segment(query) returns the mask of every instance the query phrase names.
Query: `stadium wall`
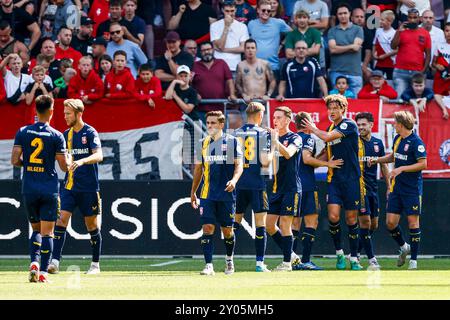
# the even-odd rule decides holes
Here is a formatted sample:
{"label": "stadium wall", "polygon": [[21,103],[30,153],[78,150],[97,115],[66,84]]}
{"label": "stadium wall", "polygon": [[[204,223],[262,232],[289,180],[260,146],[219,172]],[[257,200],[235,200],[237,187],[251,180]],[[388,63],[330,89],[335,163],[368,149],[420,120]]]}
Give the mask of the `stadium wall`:
{"label": "stadium wall", "polygon": [[[190,207],[190,182],[178,181],[101,181],[103,252],[108,255],[201,255],[200,241],[201,229],[199,223],[199,214]],[[450,222],[449,201],[450,179],[425,180],[423,203],[421,254],[450,255]],[[20,180],[1,180],[0,185],[0,255],[28,255],[28,244],[29,228],[20,190]],[[90,255],[90,246],[81,215],[75,211],[66,242],[64,253],[75,255]],[[380,228],[373,237],[377,254],[395,254],[398,250],[385,228],[385,185],[380,181]],[[333,247],[328,232],[325,201],[325,183],[319,183],[319,192],[322,211],[317,235],[313,251],[314,254],[333,254]],[[254,248],[251,212],[247,212],[245,216],[246,221],[237,238],[236,254],[254,255]],[[267,254],[281,254],[269,237]],[[223,246],[218,234],[216,237],[216,253],[224,254]],[[403,225],[404,234],[408,234],[407,226]],[[347,244],[344,228],[343,243]]]}

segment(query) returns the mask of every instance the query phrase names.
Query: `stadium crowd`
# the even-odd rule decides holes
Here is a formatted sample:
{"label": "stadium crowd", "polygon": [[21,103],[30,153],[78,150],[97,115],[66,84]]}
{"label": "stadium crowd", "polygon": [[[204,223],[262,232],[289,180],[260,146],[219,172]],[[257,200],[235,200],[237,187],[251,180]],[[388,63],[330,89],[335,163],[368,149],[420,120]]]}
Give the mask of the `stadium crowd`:
{"label": "stadium crowd", "polygon": [[1,58],[0,99],[14,104],[23,100],[30,105],[40,94],[48,94],[56,98],[79,98],[87,105],[101,98],[118,99],[137,98],[155,107],[154,98],[173,99],[185,113],[202,120],[207,111],[223,109],[223,105],[200,103],[203,99],[227,99],[233,102],[240,98],[248,102],[255,99],[319,98],[335,92],[350,98],[369,99],[379,97],[383,100],[401,99],[424,112],[426,102],[435,99],[445,119],[449,117],[447,108],[450,104],[450,4],[442,0],[350,0],[346,2],[331,0],[202,0],[1,0],[0,17],[0,54]]}

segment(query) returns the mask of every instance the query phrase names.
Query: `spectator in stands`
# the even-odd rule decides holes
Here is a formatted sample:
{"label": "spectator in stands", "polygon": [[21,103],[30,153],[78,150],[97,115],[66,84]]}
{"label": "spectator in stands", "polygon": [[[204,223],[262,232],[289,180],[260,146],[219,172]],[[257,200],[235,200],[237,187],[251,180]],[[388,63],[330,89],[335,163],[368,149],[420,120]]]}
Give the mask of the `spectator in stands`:
{"label": "spectator in stands", "polygon": [[409,17],[409,12],[412,8],[413,9],[417,11],[419,16],[423,14],[425,10],[430,10],[431,8],[430,4],[430,0],[413,0],[415,1],[407,0],[400,0],[399,3],[402,3],[399,10],[400,10],[400,21],[405,21],[409,20],[408,15]]}
{"label": "spectator in stands", "polygon": [[25,95],[24,92],[27,86],[32,80],[31,75],[20,73],[23,66],[22,59],[16,54],[14,53],[9,55],[1,61],[0,65],[0,69],[2,73],[4,79],[4,83],[6,91],[6,96],[9,103],[16,104],[25,99]]}
{"label": "spectator in stands", "polygon": [[104,82],[106,76],[111,72],[113,65],[113,61],[111,57],[109,55],[105,54],[106,55],[102,55],[99,59],[99,75]]}
{"label": "spectator in stands", "polygon": [[276,80],[270,65],[268,61],[257,58],[257,42],[253,39],[248,39],[244,45],[244,50],[245,60],[239,63],[237,70],[236,81],[236,87],[239,93],[245,101],[247,103],[254,99],[258,99],[269,100],[276,89]]}
{"label": "spectator in stands", "polygon": [[53,98],[52,89],[49,85],[43,82],[45,75],[45,69],[41,66],[35,66],[32,71],[32,79],[33,81],[28,84],[24,91],[25,95],[25,101],[28,106],[33,102],[35,98],[41,95],[48,95]]}
{"label": "spectator in stands", "polygon": [[167,100],[174,100],[175,102],[185,114],[190,114],[198,103],[197,97],[197,93],[195,89],[189,86],[190,72],[189,66],[182,65],[177,68],[177,78],[171,82],[165,94],[164,99]]}
{"label": "spectator in stands", "polygon": [[290,16],[287,16],[283,7],[280,3],[279,0],[269,0],[271,5],[271,17],[276,18],[282,19],[283,20],[287,23],[289,23],[290,19]]}
{"label": "spectator in stands", "polygon": [[154,31],[155,19],[157,15],[157,1],[151,0],[140,0],[137,4],[136,15],[143,19],[145,24],[144,45],[145,50],[148,57],[152,60],[154,59],[154,49],[155,35]]}
{"label": "spectator in stands", "polygon": [[349,88],[348,81],[346,77],[344,76],[337,76],[335,84],[335,88],[328,93],[331,94],[339,94],[344,96],[347,98],[352,98],[352,99],[356,98],[356,97],[352,91],[348,90]]}
{"label": "spectator in stands", "polygon": [[382,71],[385,76],[386,80],[392,80],[393,73],[396,54],[397,54],[398,50],[394,50],[390,47],[396,31],[392,28],[392,24],[395,19],[395,15],[393,11],[387,10],[381,13],[380,22],[380,28],[377,29],[375,35],[373,42],[372,54],[374,61],[374,69]]}
{"label": "spectator in stands", "polygon": [[109,31],[112,41],[108,43],[106,51],[108,55],[113,56],[116,51],[120,50],[126,52],[127,56],[127,66],[131,71],[133,77],[137,77],[138,71],[138,67],[142,64],[147,63],[148,60],[141,48],[137,44],[123,38],[124,34],[122,26],[118,22],[114,22],[110,24]]}
{"label": "spectator in stands", "polygon": [[163,90],[166,90],[171,82],[176,78],[176,74],[178,66],[182,65],[186,65],[191,69],[193,65],[193,57],[189,54],[181,50],[180,47],[181,42],[180,37],[177,32],[173,31],[168,32],[165,38],[166,48],[164,55],[156,59],[155,75],[161,80]]}
{"label": "spectator in stands", "polygon": [[[50,57],[46,56],[41,53],[39,54],[38,54],[35,61],[36,61],[36,64],[34,65],[39,65],[44,67],[46,71],[46,75],[44,79],[44,83],[48,83],[49,85],[53,87],[54,86],[54,82],[48,74],[49,69],[51,64],[51,60]],[[60,62],[58,65],[59,66]]]}
{"label": "spectator in stands", "polygon": [[393,74],[394,83],[394,87],[398,94],[401,95],[411,82],[412,75],[418,72],[426,74],[431,57],[431,41],[429,33],[424,29],[418,27],[419,19],[419,12],[415,9],[410,9],[408,12],[408,21],[401,24],[395,34],[391,44],[392,49],[398,49],[395,66]]}
{"label": "spectator in stands", "polygon": [[[14,33],[14,38],[26,44],[30,52],[35,47],[39,40],[41,35],[41,31],[37,22],[35,18],[28,13],[22,8],[14,8],[13,0],[1,0],[0,16],[1,20],[6,20],[9,24]],[[29,45],[25,40],[30,38]]]}
{"label": "spectator in stands", "polygon": [[[59,92],[63,89],[65,91],[67,86],[66,81],[66,70],[69,69],[73,69],[73,64],[71,60],[67,58],[64,58],[60,60],[59,69],[60,73],[62,76],[54,81],[55,88],[53,89],[55,96],[58,96]],[[75,72],[76,74],[76,69]]]}
{"label": "spectator in stands", "polygon": [[64,82],[64,86],[62,86],[58,92],[58,93],[55,92],[56,88],[55,89],[53,92],[53,94],[55,98],[66,99],[68,98],[68,87],[71,80],[71,79],[77,75],[77,71],[75,69],[71,68],[67,68],[64,73],[63,78]]}
{"label": "spectator in stands", "polygon": [[187,0],[186,4],[181,4],[178,9],[178,13],[171,18],[168,24],[168,30],[176,30],[182,40],[193,39],[198,43],[209,40],[209,35],[210,25],[217,20],[217,16],[212,7],[198,0]]}
{"label": "spectator in stands", "polygon": [[58,45],[56,46],[56,50],[55,59],[59,60],[63,58],[68,58],[72,60],[73,66],[75,68],[77,68],[79,59],[83,56],[81,53],[71,47],[70,48],[70,44],[72,39],[72,31],[66,27],[62,27],[58,34]]}
{"label": "spectator in stands", "polygon": [[4,82],[3,77],[4,76],[0,76],[0,103],[2,103],[6,101],[6,91]]}
{"label": "spectator in stands", "polygon": [[194,61],[198,61],[201,59],[197,56],[198,46],[197,44],[194,40],[190,39],[189,39],[185,41],[185,42],[183,50],[188,53],[193,57]]}
{"label": "spectator in stands", "polygon": [[146,26],[146,24],[144,20],[136,15],[137,5],[137,0],[127,0],[123,2],[123,3],[125,15],[124,14],[124,19],[128,21],[132,25],[138,40],[139,40],[139,43],[137,43],[140,47],[143,45]]}
{"label": "spectator in stands", "polygon": [[374,99],[379,98],[385,102],[397,98],[397,92],[385,81],[382,70],[373,70],[370,77],[369,83],[364,86],[358,94],[358,99]]}
{"label": "spectator in stands", "polygon": [[231,71],[235,73],[237,65],[241,60],[241,55],[244,51],[244,43],[249,37],[247,27],[244,23],[238,22],[235,18],[236,9],[233,0],[226,0],[223,5],[224,18],[211,24],[210,31],[211,40],[214,45],[214,54],[215,58],[224,60],[228,65]]}
{"label": "spectator in stands", "polygon": [[290,18],[294,16],[296,12],[294,9],[296,2],[296,0],[281,0],[282,7],[284,8],[285,14],[286,16],[290,17]]}
{"label": "spectator in stands", "polygon": [[435,94],[435,98],[442,110],[444,119],[448,119],[449,117],[448,111],[446,106],[449,102],[450,90],[450,22],[447,22],[445,25],[444,31],[446,43],[439,45],[436,51],[435,55],[433,59],[433,67],[437,70],[434,77],[433,90]]}
{"label": "spectator in stands", "polygon": [[[438,47],[442,44],[446,43],[445,36],[443,30],[435,26],[434,27],[435,17],[433,11],[429,10],[425,10],[420,18],[422,22],[421,27],[428,31],[430,36],[431,42],[431,52],[430,67],[432,64],[432,60],[435,54]],[[431,79],[433,78],[431,72],[428,72],[428,78]]]}
{"label": "spectator in stands", "polygon": [[425,82],[426,78],[423,74],[417,73],[412,76],[410,86],[402,93],[401,98],[404,101],[413,105],[417,109],[422,112],[425,111],[426,103],[434,98],[434,93],[430,88],[426,88]]}
{"label": "spectator in stands", "polygon": [[134,83],[135,80],[130,70],[126,65],[127,61],[127,56],[126,52],[121,50],[117,50],[114,54],[114,58],[113,63],[114,67],[106,76],[104,81],[105,85],[105,97],[113,99],[126,99],[134,97],[135,90]]}
{"label": "spectator in stands", "polygon": [[292,31],[288,33],[285,39],[285,51],[287,59],[291,59],[295,58],[295,51],[294,49],[296,41],[303,40],[307,43],[308,48],[307,52],[307,56],[312,57],[319,61],[320,57],[319,57],[321,46],[321,32],[314,28],[309,26],[310,17],[308,12],[304,10],[299,10],[295,12],[294,21],[297,28]]}
{"label": "spectator in stands", "polygon": [[359,26],[363,29],[363,34],[364,38],[362,46],[362,54],[361,58],[362,64],[362,73],[364,81],[365,82],[369,81],[371,74],[372,50],[373,45],[373,41],[376,29],[374,28],[376,27],[374,23],[370,26],[366,26],[365,13],[361,8],[355,8],[352,12],[351,19],[352,23]]}
{"label": "spectator in stands", "polygon": [[[192,70],[194,74],[192,82],[192,86],[199,93],[199,99],[225,99],[227,98],[232,101],[236,100],[235,87],[230,69],[224,60],[215,58],[213,44],[210,42],[205,42],[200,45],[201,61],[195,62]],[[205,113],[212,110],[223,110],[223,104],[202,104],[197,107],[197,111]]]}
{"label": "spectator in stands", "polygon": [[296,13],[301,10],[308,12],[310,18],[309,22],[309,26],[317,29],[323,31],[327,29],[329,24],[329,10],[327,5],[324,1],[318,0],[302,0],[296,2],[294,8],[293,15],[295,16]]}
{"label": "spectator in stands", "polygon": [[335,83],[338,76],[343,75],[349,80],[349,89],[356,96],[362,87],[361,51],[364,36],[362,28],[350,22],[350,9],[348,4],[342,3],[337,6],[337,17],[339,24],[329,30],[328,35],[328,41],[330,53],[330,77],[331,83]]}
{"label": "spectator in stands", "polygon": [[[366,0],[350,0],[346,1],[338,0],[330,0],[331,2],[330,27],[335,27],[338,22],[336,18],[337,14],[336,15],[337,9],[337,8],[340,4],[345,3],[349,6],[350,10],[357,8],[363,8],[364,10],[363,2]],[[374,0],[377,1],[385,1],[383,0]]]}
{"label": "spectator in stands", "polygon": [[283,20],[271,17],[271,4],[266,0],[261,0],[258,4],[257,10],[259,18],[251,21],[248,25],[248,30],[251,38],[255,40],[258,48],[257,55],[258,58],[269,61],[276,78],[278,79],[280,70],[278,54],[280,43],[281,34],[285,34],[293,30],[283,21]]}
{"label": "spectator in stands", "polygon": [[[67,26],[69,20],[71,15],[75,13],[77,9],[77,5],[71,0],[54,0],[53,2],[57,7],[53,23],[52,36],[52,40],[56,40],[58,36],[60,29]],[[78,1],[80,8],[81,10],[81,3]],[[70,26],[73,27],[75,26]]]}
{"label": "spectator in stands", "polygon": [[93,39],[92,44],[92,54],[94,61],[94,70],[98,71],[100,70],[99,61],[100,57],[106,54],[106,50],[107,44],[103,37],[98,37]]}
{"label": "spectator in stands", "polygon": [[[109,8],[110,1],[106,0],[93,0],[90,7],[89,11],[88,16],[91,19],[95,22],[94,26],[93,35],[95,37],[103,37],[104,35],[99,33],[97,30],[101,23],[108,20],[110,15]],[[110,28],[106,28],[105,31],[107,32]]]}
{"label": "spectator in stands", "polygon": [[295,50],[296,55],[294,59],[285,63],[281,72],[281,80],[279,86],[279,94],[276,99],[283,102],[285,98],[319,98],[319,92],[317,86],[318,83],[323,97],[328,96],[328,91],[326,82],[323,76],[322,70],[317,60],[314,58],[307,57],[307,52],[308,46],[304,40],[296,41]]}
{"label": "spectator in stands", "polygon": [[78,99],[82,100],[84,104],[90,104],[97,100],[101,99],[104,94],[104,85],[102,80],[97,73],[93,69],[93,58],[90,56],[85,56],[80,59],[78,67],[79,71],[76,76],[71,79],[68,86],[68,92],[67,94],[69,98]]}
{"label": "spectator in stands", "polygon": [[70,46],[79,52],[84,56],[88,54],[92,54],[93,52],[92,45],[93,39],[92,35],[93,31],[93,26],[95,22],[88,17],[82,16],[80,19],[80,27],[78,33],[74,36],[72,38]]}
{"label": "spectator in stands", "polygon": [[135,82],[135,99],[142,101],[147,101],[150,107],[155,108],[155,103],[153,99],[162,97],[162,92],[161,81],[154,75],[150,64],[142,64],[139,69],[139,76]]}
{"label": "spectator in stands", "polygon": [[395,12],[397,8],[399,1],[395,0],[363,0],[359,3],[361,3],[361,8],[366,12],[369,7],[374,6],[378,7],[379,11],[382,12],[389,10]]}
{"label": "spectator in stands", "polygon": [[247,25],[252,20],[257,18],[256,11],[247,1],[243,0],[235,0],[236,10],[236,20],[243,23]]}
{"label": "spectator in stands", "polygon": [[[43,41],[40,52],[43,55],[49,60],[49,65],[47,69],[49,75],[53,82],[54,81],[63,75],[59,72],[59,65],[60,61],[56,58],[56,50],[55,43],[50,39],[48,39]],[[29,73],[31,73],[32,69],[36,64],[37,63],[36,59],[32,59],[30,62],[29,69],[28,67]]]}
{"label": "spectator in stands", "polygon": [[28,48],[20,41],[11,36],[12,30],[10,25],[7,20],[2,20],[0,23],[0,54],[1,58],[6,58],[9,54],[14,53],[18,54],[21,58],[24,65],[28,63],[29,59]]}
{"label": "spectator in stands", "polygon": [[140,46],[140,41],[136,32],[133,26],[129,21],[122,17],[122,4],[121,0],[109,0],[109,10],[110,18],[102,22],[98,27],[97,32],[97,36],[103,36],[106,41],[111,40],[110,35],[110,27],[112,23],[119,23],[122,27],[122,32],[125,39],[134,43]]}

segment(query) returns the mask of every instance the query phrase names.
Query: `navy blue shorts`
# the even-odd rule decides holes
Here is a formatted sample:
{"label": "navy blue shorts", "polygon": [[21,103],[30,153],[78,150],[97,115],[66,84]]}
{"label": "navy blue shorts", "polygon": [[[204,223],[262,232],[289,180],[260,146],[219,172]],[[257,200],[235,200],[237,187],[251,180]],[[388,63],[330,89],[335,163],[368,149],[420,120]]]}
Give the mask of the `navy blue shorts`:
{"label": "navy blue shorts", "polygon": [[84,217],[92,216],[101,214],[101,201],[99,192],[75,192],[61,187],[60,193],[61,197],[61,210],[67,211],[73,213],[77,206]]}
{"label": "navy blue shorts", "polygon": [[387,206],[387,213],[400,214],[404,213],[407,215],[421,215],[422,200],[422,196],[416,195],[401,195],[394,193],[390,193],[388,197]]}
{"label": "navy blue shorts", "polygon": [[327,194],[327,204],[337,204],[343,206],[344,210],[358,210],[361,208],[361,204],[365,202],[364,198],[361,199],[360,183],[359,179],[355,179],[344,182],[338,183],[332,182],[328,183]]}
{"label": "navy blue shorts", "polygon": [[379,217],[380,208],[379,207],[379,199],[378,194],[368,194],[367,196],[368,206],[370,209],[370,215],[371,219]]}
{"label": "navy blue shorts", "polygon": [[316,191],[304,191],[302,194],[300,209],[299,216],[302,217],[313,214],[320,214],[320,206],[318,196],[318,192]]}
{"label": "navy blue shorts", "polygon": [[233,227],[236,206],[234,201],[217,201],[205,199],[200,199],[200,220],[202,225],[207,224],[214,224],[219,223],[221,227]]}
{"label": "navy blue shorts", "polygon": [[269,208],[267,192],[264,190],[248,190],[238,189],[236,193],[236,212],[240,214],[244,213],[249,205],[251,205],[251,208],[255,214],[256,213],[267,212]]}
{"label": "navy blue shorts", "polygon": [[23,197],[24,202],[28,217],[30,223],[37,223],[41,221],[55,221],[59,218],[60,212],[60,199],[58,194],[24,194]]}
{"label": "navy blue shorts", "polygon": [[292,216],[296,217],[299,213],[299,207],[301,203],[301,193],[293,192],[289,193],[278,193],[272,194],[270,200],[269,205],[269,209],[268,214],[274,214],[282,216]]}

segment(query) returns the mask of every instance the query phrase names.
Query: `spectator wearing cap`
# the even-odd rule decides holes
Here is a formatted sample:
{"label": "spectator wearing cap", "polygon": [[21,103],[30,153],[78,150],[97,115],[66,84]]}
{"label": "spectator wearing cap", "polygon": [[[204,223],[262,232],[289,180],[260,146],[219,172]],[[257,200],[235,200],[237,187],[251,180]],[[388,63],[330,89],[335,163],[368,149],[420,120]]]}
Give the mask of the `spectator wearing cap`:
{"label": "spectator wearing cap", "polygon": [[138,69],[141,64],[147,63],[148,60],[141,48],[135,43],[128,40],[124,39],[124,32],[121,25],[116,22],[110,24],[110,34],[112,41],[108,43],[107,48],[107,55],[113,56],[116,51],[121,50],[127,52],[127,66],[131,71],[132,75],[136,78],[138,73]]}
{"label": "spectator wearing cap", "polygon": [[113,69],[106,76],[104,81],[105,87],[105,97],[112,99],[126,99],[133,98],[135,93],[135,88],[134,84],[135,80],[128,67],[126,67],[127,61],[127,53],[121,50],[117,50],[114,54],[113,59]]}
{"label": "spectator wearing cap", "polygon": [[258,4],[257,10],[259,18],[251,21],[248,26],[250,37],[256,41],[258,49],[257,53],[257,57],[268,61],[277,79],[279,78],[279,73],[280,67],[278,54],[281,36],[293,30],[288,26],[284,20],[271,17],[271,5],[269,1],[265,0],[261,0]]}
{"label": "spectator wearing cap", "polygon": [[167,90],[171,82],[176,78],[177,74],[177,68],[181,65],[185,65],[192,69],[194,61],[193,57],[189,53],[185,52],[180,49],[181,42],[180,37],[177,32],[171,31],[167,33],[165,38],[166,50],[163,56],[158,57],[156,60],[155,74],[161,81],[163,90]]}
{"label": "spectator wearing cap", "polygon": [[187,0],[186,4],[182,4],[179,6],[178,11],[174,16],[172,16],[168,24],[168,30],[176,30],[182,40],[193,39],[198,43],[209,40],[210,25],[218,19],[215,11],[211,6],[201,2],[200,0]]}
{"label": "spectator wearing cap", "polygon": [[63,58],[67,58],[71,60],[73,64],[73,68],[77,69],[79,60],[82,56],[81,53],[70,46],[72,38],[72,31],[65,26],[60,29],[58,36],[58,43],[56,47],[56,51],[55,58],[59,60]]}
{"label": "spectator wearing cap", "polygon": [[233,0],[226,0],[223,5],[224,18],[211,24],[210,29],[211,40],[214,45],[214,54],[215,58],[224,60],[228,65],[232,72],[236,72],[236,68],[241,59],[241,55],[244,51],[244,43],[249,37],[247,27],[244,23],[238,22],[235,18],[236,9]]}
{"label": "spectator wearing cap", "polygon": [[392,99],[396,99],[398,95],[396,91],[385,81],[382,70],[374,70],[371,74],[369,81],[360,91],[358,94],[358,99],[375,99],[379,98],[385,102],[387,102]]}
{"label": "spectator wearing cap", "polygon": [[415,9],[410,9],[408,12],[408,21],[401,24],[395,34],[391,44],[392,49],[398,49],[395,66],[393,73],[393,77],[394,87],[398,94],[402,95],[403,91],[409,86],[412,77],[416,72],[426,74],[431,58],[431,39],[428,31],[419,27],[419,12]]}
{"label": "spectator wearing cap", "polygon": [[155,106],[154,98],[161,98],[162,94],[161,82],[154,74],[150,64],[142,64],[139,69],[139,76],[135,82],[135,89],[136,91],[135,96],[136,100],[145,101],[148,103],[150,107],[154,108]]}
{"label": "spectator wearing cap", "polygon": [[123,32],[123,38],[132,42],[140,46],[140,41],[137,35],[136,31],[133,26],[129,21],[122,17],[122,4],[121,0],[109,0],[109,12],[110,18],[101,23],[98,27],[97,32],[97,36],[103,36],[106,41],[111,41],[110,32],[110,25],[113,23],[118,23],[122,26]]}
{"label": "spectator wearing cap", "polygon": [[99,62],[100,57],[106,54],[106,50],[107,44],[103,37],[97,37],[92,40],[92,55],[94,62],[94,69],[97,73],[100,69]]}
{"label": "spectator wearing cap", "polygon": [[349,89],[356,96],[362,87],[361,51],[364,38],[363,29],[350,21],[350,6],[344,3],[337,6],[337,17],[339,24],[329,30],[328,35],[328,41],[330,53],[330,79],[331,83],[335,83],[338,76],[344,76],[348,79],[349,85]]}
{"label": "spectator wearing cap", "polygon": [[247,1],[243,0],[235,0],[236,10],[236,20],[245,24],[248,25],[249,22],[257,18],[256,11]]}
{"label": "spectator wearing cap", "polygon": [[144,20],[136,15],[137,5],[137,0],[125,0],[123,3],[125,15],[124,16],[124,20],[128,21],[133,27],[133,30],[135,30],[135,34],[137,38],[139,41],[138,46],[142,46],[144,42],[144,39],[146,24]]}
{"label": "spectator wearing cap", "polygon": [[70,46],[81,53],[84,56],[88,54],[92,54],[92,46],[93,38],[92,36],[94,21],[87,17],[82,16],[80,20],[80,26],[79,30],[75,36],[72,36],[71,44]]}
{"label": "spectator wearing cap", "polygon": [[86,104],[90,104],[95,101],[102,98],[104,94],[104,86],[103,82],[97,73],[93,69],[93,58],[90,56],[85,56],[80,59],[78,67],[79,71],[70,81],[68,87],[68,98],[80,99]]}
{"label": "spectator wearing cap", "polygon": [[190,68],[185,65],[180,65],[177,69],[177,74],[176,78],[170,84],[168,88],[165,93],[164,100],[173,100],[184,113],[190,114],[198,103],[197,95],[197,91],[189,85],[190,75]]}

